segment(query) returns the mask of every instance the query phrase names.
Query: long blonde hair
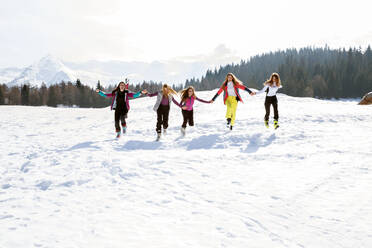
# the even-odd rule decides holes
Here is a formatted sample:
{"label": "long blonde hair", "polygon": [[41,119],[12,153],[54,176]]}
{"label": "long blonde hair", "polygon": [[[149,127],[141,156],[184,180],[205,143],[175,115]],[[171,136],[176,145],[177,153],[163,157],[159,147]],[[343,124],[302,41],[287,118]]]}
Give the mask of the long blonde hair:
{"label": "long blonde hair", "polygon": [[222,85],[221,87],[227,84],[228,80],[228,76],[231,76],[232,77],[232,81],[234,85],[243,85],[243,83],[232,73],[228,73],[226,76],[225,80]]}
{"label": "long blonde hair", "polygon": [[[162,88],[162,92],[164,96],[168,97],[170,95],[174,95],[172,94],[176,95],[177,93],[176,91],[166,84],[163,84]],[[167,88],[167,93],[165,93],[164,89]]]}
{"label": "long blonde hair", "polygon": [[188,96],[188,92],[191,88],[193,91],[193,95],[191,96],[195,99],[196,98],[195,91],[194,87],[192,86],[190,86],[184,89],[179,92],[181,98],[181,102],[185,102],[188,97],[190,96]]}
{"label": "long blonde hair", "polygon": [[274,84],[273,79],[273,77],[276,77],[277,81],[276,85],[277,87],[281,86],[281,82],[279,74],[274,72],[275,73],[272,73],[269,79],[265,82],[264,83],[265,86],[268,85],[272,86]]}

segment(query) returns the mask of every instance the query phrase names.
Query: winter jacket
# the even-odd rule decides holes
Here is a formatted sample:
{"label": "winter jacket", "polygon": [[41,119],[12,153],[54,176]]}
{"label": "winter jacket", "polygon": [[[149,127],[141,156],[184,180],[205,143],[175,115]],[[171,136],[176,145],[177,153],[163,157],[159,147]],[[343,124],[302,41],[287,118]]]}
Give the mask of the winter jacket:
{"label": "winter jacket", "polygon": [[[99,95],[100,95],[107,98],[112,98],[111,106],[111,110],[115,110],[116,108],[116,93],[106,93],[102,91],[99,91]],[[126,92],[125,100],[128,111],[129,111],[130,107],[129,102],[129,98],[134,99],[134,98],[138,98],[141,94],[141,92],[134,93],[127,90],[123,91]]]}
{"label": "winter jacket", "polygon": [[275,96],[277,92],[281,87],[282,89],[282,85],[281,85],[278,87],[275,82],[273,85],[268,85],[270,84],[265,85],[261,90],[256,92],[256,94],[260,94],[266,92],[266,95],[269,96]]}
{"label": "winter jacket", "polygon": [[[216,94],[213,98],[212,100],[215,101],[215,100],[222,92],[223,90],[224,94],[224,104],[226,104],[226,101],[229,95],[228,96],[227,89],[227,83],[228,82],[224,83]],[[239,93],[239,89],[241,89],[247,91],[249,93],[253,92],[250,90],[245,86],[241,84],[234,84],[234,89],[237,96],[237,100],[243,102],[243,101]]]}
{"label": "winter jacket", "polygon": [[181,107],[185,107],[186,105],[186,110],[190,111],[193,110],[194,101],[197,100],[204,103],[209,103],[209,101],[206,101],[201,99],[197,97],[187,97],[185,101],[186,102],[181,102]]}
{"label": "winter jacket", "polygon": [[[150,97],[158,96],[157,97],[157,99],[155,104],[153,108],[154,111],[157,111],[161,103],[163,96],[163,95],[162,91],[160,91],[158,92],[153,93],[147,95]],[[181,107],[179,103],[175,100],[171,94],[168,95],[169,106],[170,106],[172,101],[178,106]]]}

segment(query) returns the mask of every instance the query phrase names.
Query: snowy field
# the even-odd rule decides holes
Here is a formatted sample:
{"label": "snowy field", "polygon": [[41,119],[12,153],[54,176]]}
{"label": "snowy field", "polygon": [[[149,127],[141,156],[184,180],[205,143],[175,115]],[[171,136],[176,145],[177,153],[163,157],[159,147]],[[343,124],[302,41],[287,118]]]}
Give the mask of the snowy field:
{"label": "snowy field", "polygon": [[[214,247],[312,247],[316,248],[351,247],[372,247],[372,106],[358,106],[356,101],[331,101],[291,97],[279,94],[280,127],[277,131],[263,127],[263,95],[252,97],[243,92],[244,104],[239,103],[235,131],[227,131],[225,124],[225,109],[221,95],[213,105],[195,102],[195,128],[188,128],[186,137],[180,138],[181,112],[174,104],[171,109],[169,133],[159,142],[155,142],[156,115],[152,108],[156,98],[138,99],[131,101],[127,135],[119,140],[114,139],[113,113],[108,109],[80,109],[14,106],[0,106],[0,248],[33,247],[90,247],[104,248],[140,247]],[[199,93],[200,98],[210,99],[216,91]]]}

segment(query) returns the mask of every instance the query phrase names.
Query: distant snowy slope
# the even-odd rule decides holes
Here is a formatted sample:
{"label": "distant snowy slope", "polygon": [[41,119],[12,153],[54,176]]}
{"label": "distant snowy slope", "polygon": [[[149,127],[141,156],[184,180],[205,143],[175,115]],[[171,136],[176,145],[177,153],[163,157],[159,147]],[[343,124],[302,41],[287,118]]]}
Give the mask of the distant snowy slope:
{"label": "distant snowy slope", "polygon": [[[356,101],[326,101],[309,98],[297,98],[279,94],[280,128],[276,131],[263,126],[264,95],[251,97],[243,91],[244,104],[239,103],[235,130],[229,132],[225,126],[225,109],[221,96],[212,104],[194,103],[195,128],[187,127],[187,137],[180,137],[182,118],[180,108],[171,106],[168,134],[159,142],[155,142],[156,113],[152,109],[156,98],[142,98],[131,101],[131,109],[128,115],[128,133],[118,141],[114,137],[114,112],[107,108],[89,109],[10,106],[0,106],[0,248],[25,247],[79,247],[83,248],[160,247],[190,248],[197,247],[313,248],[372,247],[372,168],[371,164],[372,150],[371,106],[359,106]],[[215,91],[197,92],[199,98],[210,99]]]}
{"label": "distant snowy slope", "polygon": [[0,84],[6,84],[11,81],[19,75],[23,70],[24,69],[14,67],[11,67],[7,68],[1,68],[0,71]]}

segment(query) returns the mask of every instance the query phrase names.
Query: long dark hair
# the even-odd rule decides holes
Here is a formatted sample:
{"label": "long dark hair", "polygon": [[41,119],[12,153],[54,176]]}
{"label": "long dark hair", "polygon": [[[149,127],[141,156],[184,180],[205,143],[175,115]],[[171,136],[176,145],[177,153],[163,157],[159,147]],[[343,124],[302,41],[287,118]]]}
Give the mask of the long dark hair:
{"label": "long dark hair", "polygon": [[126,90],[126,86],[124,82],[123,81],[119,82],[119,83],[116,88],[112,91],[112,95],[113,94],[117,92],[120,91],[120,84],[124,84],[124,90]]}

